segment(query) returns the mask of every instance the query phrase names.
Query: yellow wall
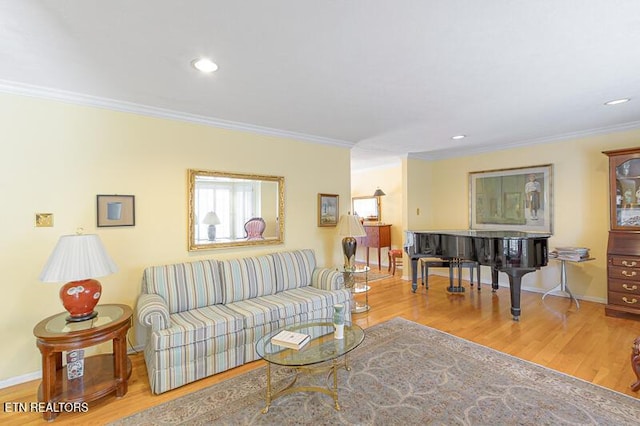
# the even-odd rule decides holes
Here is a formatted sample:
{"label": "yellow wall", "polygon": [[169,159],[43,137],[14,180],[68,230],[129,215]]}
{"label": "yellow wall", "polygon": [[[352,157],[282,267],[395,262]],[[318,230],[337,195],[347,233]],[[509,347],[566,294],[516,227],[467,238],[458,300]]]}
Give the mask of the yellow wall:
{"label": "yellow wall", "polygon": [[[368,196],[372,196],[378,187],[387,195],[381,197],[381,219],[383,223],[391,224],[391,242],[392,248],[402,248],[403,242],[403,200],[404,198],[402,184],[402,165],[399,163],[393,166],[362,171],[352,173],[351,192],[351,197]],[[377,249],[370,249],[370,266],[378,265]],[[381,261],[382,265],[388,265],[387,250],[382,248],[381,255]],[[364,260],[366,255],[364,249],[358,249],[357,260]]]}
{"label": "yellow wall", "polygon": [[[378,186],[387,194],[382,200],[382,220],[393,225],[392,245],[401,248],[404,229],[464,229],[468,227],[468,172],[553,163],[554,167],[554,236],[549,240],[550,247],[562,245],[589,246],[596,261],[569,266],[570,289],[579,297],[603,302],[606,298],[606,243],[608,227],[608,160],[600,151],[640,145],[640,130],[577,139],[438,161],[404,159],[401,165],[354,174],[351,186],[349,149],[315,144],[281,138],[12,95],[0,95],[0,147],[0,192],[3,200],[0,219],[0,261],[3,295],[0,305],[0,338],[5,344],[0,350],[0,381],[28,375],[40,370],[40,357],[31,331],[38,321],[63,310],[57,296],[60,285],[40,283],[37,277],[59,237],[81,227],[88,233],[98,233],[120,269],[118,273],[101,279],[104,288],[101,303],[124,303],[134,306],[139,289],[141,273],[145,266],[205,258],[225,258],[260,254],[275,250],[313,248],[321,265],[339,265],[343,260],[335,227],[317,227],[317,193],[331,193],[340,195],[340,214],[349,212],[351,196],[371,195]],[[230,249],[191,253],[186,250],[186,181],[188,168],[285,176],[285,245]],[[96,194],[132,194],[136,196],[136,227],[95,228]],[[523,278],[523,287],[542,292],[554,287],[559,279],[559,265],[551,260],[550,265]],[[36,212],[55,213],[53,228],[34,228]],[[490,277],[485,267],[483,277],[486,282]]]}
{"label": "yellow wall", "polygon": [[[225,258],[260,254],[276,250],[314,248],[320,265],[339,265],[342,259],[339,239],[334,228],[317,228],[317,193],[335,193],[347,200],[350,196],[350,155],[348,149],[207,126],[12,95],[0,95],[0,145],[0,191],[3,200],[0,219],[0,264],[3,294],[0,306],[0,381],[40,371],[40,356],[31,330],[39,321],[63,310],[57,294],[61,284],[41,283],[38,276],[59,237],[82,227],[86,233],[98,233],[120,272],[100,279],[103,285],[102,303],[123,303],[134,307],[139,290],[142,271],[145,266],[207,258]],[[187,248],[187,168],[285,176],[285,244],[188,253]],[[136,196],[136,223],[134,227],[96,228],[96,194],[131,194]],[[36,212],[54,213],[54,228],[36,228],[34,224]],[[341,213],[348,211],[348,205],[341,205]]]}
{"label": "yellow wall", "polygon": [[[554,236],[549,239],[549,248],[572,245],[589,247],[596,260],[578,265],[568,264],[568,279],[571,291],[580,298],[601,302],[606,302],[606,249],[609,224],[608,195],[608,159],[601,151],[640,145],[640,130],[587,137],[577,139],[431,162],[412,159],[408,164],[408,174],[410,182],[419,174],[427,175],[431,182],[429,190],[428,213],[431,219],[424,223],[431,229],[465,229],[469,227],[468,172],[515,167],[523,167],[553,163]],[[559,263],[551,260],[548,266],[523,278],[523,288],[543,292],[555,287],[559,281]],[[415,206],[423,201],[413,182],[408,189],[408,205]],[[409,211],[409,223],[413,229],[425,228],[415,223]],[[490,282],[489,270],[483,267],[483,281]],[[500,282],[507,285],[508,279],[501,273]]]}

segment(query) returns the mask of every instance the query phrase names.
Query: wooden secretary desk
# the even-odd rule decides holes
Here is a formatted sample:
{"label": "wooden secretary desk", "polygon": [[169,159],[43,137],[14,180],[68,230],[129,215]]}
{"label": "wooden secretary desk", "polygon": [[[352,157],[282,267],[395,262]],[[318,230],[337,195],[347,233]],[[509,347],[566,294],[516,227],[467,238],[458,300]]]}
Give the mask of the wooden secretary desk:
{"label": "wooden secretary desk", "polygon": [[377,248],[378,260],[378,268],[381,269],[381,248],[387,247],[386,248],[391,249],[391,224],[364,223],[363,226],[367,235],[364,237],[357,238],[357,243],[358,245],[366,248],[366,263],[369,267],[369,258],[370,248]]}
{"label": "wooden secretary desk", "polygon": [[640,320],[640,147],[603,152],[609,157],[610,203],[610,227],[607,252],[608,298],[608,303],[605,308],[605,313],[610,316],[627,316],[633,319]]}

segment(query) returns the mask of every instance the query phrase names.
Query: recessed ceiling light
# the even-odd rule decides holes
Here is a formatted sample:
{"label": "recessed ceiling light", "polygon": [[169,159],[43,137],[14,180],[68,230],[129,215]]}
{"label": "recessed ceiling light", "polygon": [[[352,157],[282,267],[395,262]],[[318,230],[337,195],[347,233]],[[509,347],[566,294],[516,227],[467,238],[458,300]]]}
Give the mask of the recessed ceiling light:
{"label": "recessed ceiling light", "polygon": [[459,140],[464,138],[467,136],[465,135],[455,135],[457,136],[452,136],[451,139],[455,140]]}
{"label": "recessed ceiling light", "polygon": [[623,99],[612,100],[607,102],[606,101],[604,105],[608,105],[607,106],[620,104],[628,102],[632,99],[628,98],[621,98]]}
{"label": "recessed ceiling light", "polygon": [[218,69],[218,65],[209,59],[207,58],[196,58],[191,63],[194,68],[202,72],[206,73],[210,73],[215,71]]}

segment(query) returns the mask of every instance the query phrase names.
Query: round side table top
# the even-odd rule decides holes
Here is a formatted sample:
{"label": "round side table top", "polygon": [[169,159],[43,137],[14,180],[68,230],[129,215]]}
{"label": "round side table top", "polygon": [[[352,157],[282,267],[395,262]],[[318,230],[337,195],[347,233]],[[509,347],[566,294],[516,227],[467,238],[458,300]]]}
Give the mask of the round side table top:
{"label": "round side table top", "polygon": [[33,332],[36,337],[46,339],[62,338],[85,334],[91,334],[102,331],[106,329],[116,328],[124,323],[129,321],[132,315],[132,310],[129,306],[121,304],[104,304],[96,306],[95,310],[98,314],[95,318],[79,322],[67,322],[66,319],[68,312],[63,312],[49,317],[39,322],[34,328]]}

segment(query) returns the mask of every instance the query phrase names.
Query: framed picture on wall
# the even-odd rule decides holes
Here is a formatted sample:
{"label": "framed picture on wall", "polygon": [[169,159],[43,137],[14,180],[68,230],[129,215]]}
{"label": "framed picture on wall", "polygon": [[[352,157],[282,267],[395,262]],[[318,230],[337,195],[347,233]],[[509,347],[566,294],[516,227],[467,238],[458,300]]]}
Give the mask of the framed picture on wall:
{"label": "framed picture on wall", "polygon": [[334,194],[324,194],[318,193],[318,227],[328,227],[337,226],[339,213],[339,196]]}
{"label": "framed picture on wall", "polygon": [[469,173],[469,216],[471,229],[493,229],[548,233],[553,233],[553,164],[536,166],[474,172]]}
{"label": "framed picture on wall", "polygon": [[132,195],[97,195],[97,227],[104,227],[135,226],[135,197]]}

